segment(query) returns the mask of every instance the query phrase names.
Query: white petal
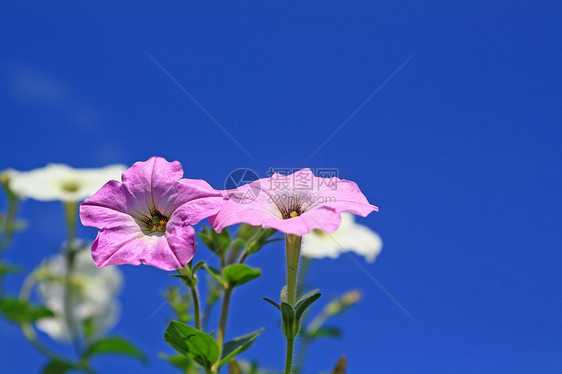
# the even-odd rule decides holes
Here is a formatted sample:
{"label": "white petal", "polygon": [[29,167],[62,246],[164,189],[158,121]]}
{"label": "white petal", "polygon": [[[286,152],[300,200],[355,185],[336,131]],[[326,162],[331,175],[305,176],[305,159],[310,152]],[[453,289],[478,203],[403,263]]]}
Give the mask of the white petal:
{"label": "white petal", "polygon": [[75,169],[63,164],[50,164],[43,168],[36,169],[26,172],[12,172],[10,176],[10,188],[18,195],[23,198],[30,198],[42,201],[58,200],[65,201],[80,201],[92,195],[108,181],[114,179],[119,180],[121,173],[127,168],[123,165],[113,165],[96,169]]}
{"label": "white petal", "polygon": [[[123,282],[120,270],[114,267],[97,268],[92,260],[88,245],[84,243],[82,249],[76,254],[74,272],[72,278],[73,295],[71,308],[76,326],[80,328],[87,319],[92,319],[99,335],[114,326],[119,317],[120,307],[117,297]],[[38,293],[45,305],[54,312],[55,317],[42,319],[37,323],[37,327],[56,340],[69,341],[69,335],[65,324],[64,301],[64,286],[63,281],[66,270],[65,260],[62,255],[56,255],[43,261],[36,271],[43,276],[47,275],[51,278],[39,282]]]}
{"label": "white petal", "polygon": [[335,258],[345,251],[353,251],[365,257],[367,261],[373,262],[382,249],[382,241],[379,235],[366,226],[355,223],[354,215],[349,213],[341,213],[342,222],[340,226],[336,232],[332,234],[313,232],[303,237],[302,246],[302,254],[307,257],[316,258],[330,257]]}

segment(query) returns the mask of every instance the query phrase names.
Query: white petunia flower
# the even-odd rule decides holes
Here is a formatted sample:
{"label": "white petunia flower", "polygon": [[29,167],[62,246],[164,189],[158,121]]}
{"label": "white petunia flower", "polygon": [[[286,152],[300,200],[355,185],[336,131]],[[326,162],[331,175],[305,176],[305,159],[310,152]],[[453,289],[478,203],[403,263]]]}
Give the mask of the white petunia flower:
{"label": "white petunia flower", "polygon": [[112,179],[119,180],[122,172],[127,168],[123,165],[112,165],[101,168],[83,169],[75,169],[63,164],[49,164],[45,167],[25,172],[12,171],[10,177],[10,189],[17,195],[23,198],[31,198],[37,200],[44,201],[59,200],[67,202],[71,202],[80,201],[92,195],[107,182]]}
{"label": "white petunia flower", "polygon": [[321,230],[316,229],[302,238],[302,246],[301,253],[305,256],[311,258],[321,258],[325,257],[336,258],[345,250],[349,251],[353,251],[365,257],[368,262],[373,262],[382,249],[382,241],[379,235],[366,226],[355,223],[355,218],[353,214],[347,213],[341,213],[341,224],[335,233],[329,234]]}
{"label": "white petunia flower", "polygon": [[[75,256],[74,269],[71,279],[71,303],[70,308],[73,312],[72,319],[74,325],[80,332],[87,321],[95,327],[95,335],[100,335],[115,325],[118,320],[120,312],[120,304],[117,298],[123,283],[121,272],[115,267],[97,268],[92,260],[90,252],[90,245],[83,243],[80,250]],[[39,296],[44,303],[56,316],[40,319],[37,324],[37,328],[48,334],[51,338],[61,341],[70,341],[70,335],[66,322],[64,303],[65,290],[63,285],[66,272],[66,258],[62,255],[55,255],[43,261],[36,273],[41,280],[38,285]]]}

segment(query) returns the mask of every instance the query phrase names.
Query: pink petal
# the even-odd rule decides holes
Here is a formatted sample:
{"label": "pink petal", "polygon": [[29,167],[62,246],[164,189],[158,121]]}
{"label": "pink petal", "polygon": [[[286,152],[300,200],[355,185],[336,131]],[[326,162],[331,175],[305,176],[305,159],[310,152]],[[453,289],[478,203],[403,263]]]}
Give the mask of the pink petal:
{"label": "pink petal", "polygon": [[173,223],[175,224],[180,223],[188,225],[194,225],[206,218],[215,215],[221,207],[223,203],[223,196],[216,196],[214,197],[209,197],[199,198],[186,202],[173,212],[168,223],[168,224]]}
{"label": "pink petal", "polygon": [[338,180],[336,188],[333,190],[327,187],[321,189],[320,193],[326,196],[330,196],[334,198],[332,202],[325,204],[335,209],[338,213],[343,212],[348,212],[365,217],[373,211],[378,211],[378,207],[370,204],[359,188],[356,183],[348,180]]}
{"label": "pink petal", "polygon": [[[176,268],[184,267],[194,256],[196,247],[195,242],[195,232],[192,226],[177,220],[172,220],[167,224],[166,231],[166,236],[170,249],[180,266]],[[162,266],[154,265],[162,268]]]}
{"label": "pink petal", "polygon": [[273,204],[269,202],[269,192],[264,186],[263,179],[261,179],[240,187],[232,191],[227,191],[228,199],[224,201],[217,215],[209,217],[210,224],[218,232],[222,232],[223,228],[232,225],[244,222],[256,226],[261,225],[265,220],[276,216],[274,210]]}
{"label": "pink petal", "polygon": [[[181,268],[186,265],[189,260],[193,257],[195,249],[194,240],[194,231],[190,226],[186,226],[182,232],[182,234],[190,233],[192,239],[190,242],[188,237],[181,238],[183,239],[177,248],[173,249],[169,243],[170,237],[167,230],[166,235],[161,237],[150,249],[146,251],[141,261],[146,265],[151,265],[167,271],[171,271]],[[175,238],[179,235],[175,233],[171,235]]]}
{"label": "pink petal", "polygon": [[153,157],[148,160],[143,162],[137,162],[134,164],[122,174],[122,180],[127,192],[128,205],[139,212],[146,212],[147,207],[155,207],[160,210],[166,208],[160,204],[160,199],[167,194],[170,190],[183,176],[183,169],[181,165],[178,161],[170,162],[160,157]]}
{"label": "pink petal", "polygon": [[300,236],[306,235],[314,229],[318,228],[330,233],[335,232],[339,227],[341,220],[341,215],[332,209],[327,207],[318,207],[292,218],[286,219],[269,218],[265,220],[262,225],[265,228],[274,228],[282,232],[289,234],[294,234]]}
{"label": "pink petal", "polygon": [[141,264],[144,254],[154,244],[156,237],[145,235],[138,226],[130,225],[125,226],[109,228],[99,232],[92,246],[92,256],[97,266],[100,267],[111,265],[128,264],[137,265]]}
{"label": "pink petal", "polygon": [[[160,198],[160,206],[158,207],[163,214],[169,217],[176,209],[187,202],[194,200],[209,198],[212,200],[222,201],[224,195],[223,191],[219,191],[214,189],[206,182],[202,180],[190,179],[182,179],[171,188],[168,193]],[[198,221],[211,215],[216,213],[216,211],[199,219]]]}
{"label": "pink petal", "polygon": [[122,186],[119,182],[113,180],[108,182],[97,192],[91,197],[85,200],[80,207],[80,218],[83,225],[96,227],[100,229],[118,227],[135,221],[128,213],[127,198]]}

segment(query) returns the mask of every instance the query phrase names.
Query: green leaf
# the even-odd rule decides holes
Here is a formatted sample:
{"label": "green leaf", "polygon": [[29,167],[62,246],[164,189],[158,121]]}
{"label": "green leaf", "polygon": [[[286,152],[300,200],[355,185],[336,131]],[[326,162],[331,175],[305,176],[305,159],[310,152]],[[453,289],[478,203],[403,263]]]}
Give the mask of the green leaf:
{"label": "green leaf", "polygon": [[226,287],[227,283],[226,285],[225,281],[222,276],[221,272],[217,269],[205,264],[203,266],[209,273],[214,280],[215,280],[224,287]]}
{"label": "green leaf", "polygon": [[100,354],[115,354],[131,356],[139,359],[144,362],[146,362],[147,358],[144,353],[143,353],[129,341],[123,338],[117,337],[105,337],[94,342],[88,349],[86,353],[87,357]]}
{"label": "green leaf", "polygon": [[206,227],[202,227],[204,228],[200,231],[202,232],[196,234],[198,238],[202,240],[205,245],[206,246],[211,249],[211,248],[213,245],[213,241],[211,236],[210,235],[209,231],[211,231]]}
{"label": "green leaf", "polygon": [[256,278],[261,275],[261,270],[257,268],[253,268],[247,265],[243,264],[234,264],[226,266],[223,270],[223,277],[226,283],[231,287],[238,286],[246,283]]}
{"label": "green leaf", "polygon": [[229,341],[224,344],[220,367],[227,363],[237,355],[247,350],[252,344],[258,336],[263,332],[263,328],[248,334],[241,336]]}
{"label": "green leaf", "polygon": [[263,298],[263,299],[271,304],[279,310],[281,310],[281,308],[279,304],[272,300],[268,298],[264,297]]}
{"label": "green leaf", "polygon": [[218,361],[220,352],[219,346],[212,336],[204,332],[182,323],[173,321],[169,325],[165,333],[164,338],[166,342],[180,353],[189,357],[208,370]]}
{"label": "green leaf", "polygon": [[210,228],[204,227],[197,235],[209,249],[217,255],[222,256],[230,247],[232,241],[229,232],[225,227],[221,233],[217,233],[214,229]]}
{"label": "green leaf", "polygon": [[0,300],[0,312],[2,312],[6,318],[14,322],[19,323],[32,322],[45,317],[53,317],[55,313],[44,307],[36,307],[24,301],[14,298],[4,298]]}
{"label": "green leaf", "polygon": [[213,228],[210,231],[213,241],[216,253],[220,254],[224,254],[230,247],[231,243],[231,237],[228,229],[224,228],[221,233],[217,233]]}
{"label": "green leaf", "polygon": [[50,362],[43,368],[42,373],[43,374],[63,374],[75,368],[75,366],[69,363],[62,361],[55,360]]}
{"label": "green leaf", "polygon": [[322,327],[312,333],[306,335],[310,339],[318,339],[326,337],[332,337],[336,338],[341,337],[342,333],[340,329],[333,327]]}

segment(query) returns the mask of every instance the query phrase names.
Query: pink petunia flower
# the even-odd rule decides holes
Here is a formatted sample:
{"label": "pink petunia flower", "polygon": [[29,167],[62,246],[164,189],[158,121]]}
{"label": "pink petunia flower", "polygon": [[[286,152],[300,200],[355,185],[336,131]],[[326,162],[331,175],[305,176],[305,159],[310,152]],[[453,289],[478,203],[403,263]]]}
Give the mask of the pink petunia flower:
{"label": "pink petunia flower", "polygon": [[183,168],[178,161],[170,162],[160,157],[153,157],[144,162],[137,162],[121,174],[122,184],[112,179],[91,197],[85,200],[80,207],[80,217],[83,225],[102,228],[92,246],[92,256],[98,268],[109,265],[127,264],[138,265],[142,263],[170,271],[184,267],[193,257],[195,250],[195,238],[193,225],[206,218],[217,213],[223,199],[223,192],[215,190],[202,180],[183,179]]}
{"label": "pink petunia flower", "polygon": [[225,227],[242,222],[265,228],[273,228],[288,234],[302,236],[314,229],[320,229],[330,233],[335,232],[339,226],[341,221],[340,212],[348,212],[358,215],[365,216],[374,211],[378,211],[377,207],[370,204],[354,182],[340,179],[336,177],[328,178],[315,177],[311,169],[303,169],[287,176],[276,173],[271,177],[257,180],[231,191],[227,191],[228,198],[216,216],[210,217],[211,224],[219,233]]}

